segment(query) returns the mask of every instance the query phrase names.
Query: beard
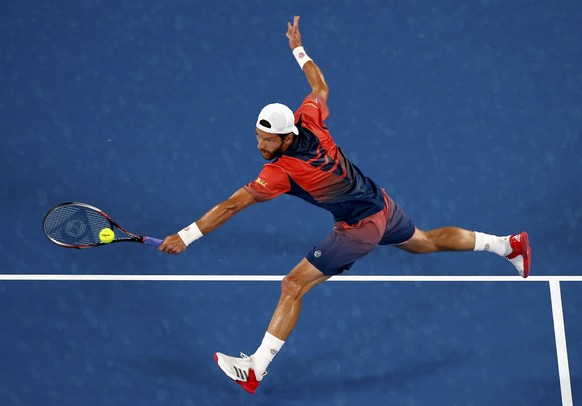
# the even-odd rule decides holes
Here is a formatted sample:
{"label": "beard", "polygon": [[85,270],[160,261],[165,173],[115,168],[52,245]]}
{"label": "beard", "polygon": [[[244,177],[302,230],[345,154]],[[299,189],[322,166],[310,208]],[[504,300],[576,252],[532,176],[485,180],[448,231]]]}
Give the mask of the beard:
{"label": "beard", "polygon": [[283,147],[280,147],[273,151],[261,150],[260,151],[261,155],[264,159],[269,161],[274,159],[278,157],[283,153],[282,148]]}

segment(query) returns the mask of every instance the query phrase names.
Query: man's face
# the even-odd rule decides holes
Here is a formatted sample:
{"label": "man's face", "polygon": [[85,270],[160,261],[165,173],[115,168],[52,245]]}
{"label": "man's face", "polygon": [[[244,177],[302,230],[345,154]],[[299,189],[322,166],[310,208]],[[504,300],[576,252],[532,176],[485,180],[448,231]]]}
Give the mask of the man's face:
{"label": "man's face", "polygon": [[263,158],[267,160],[271,160],[281,154],[285,150],[289,143],[284,142],[284,139],[278,135],[265,132],[257,128],[256,130],[258,146],[257,147],[261,154]]}

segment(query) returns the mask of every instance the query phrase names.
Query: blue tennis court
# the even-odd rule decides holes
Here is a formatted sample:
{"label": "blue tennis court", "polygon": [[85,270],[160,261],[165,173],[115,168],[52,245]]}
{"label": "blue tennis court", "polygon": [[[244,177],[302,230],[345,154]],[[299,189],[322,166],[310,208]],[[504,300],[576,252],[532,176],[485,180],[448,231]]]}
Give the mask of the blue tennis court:
{"label": "blue tennis court", "polygon": [[[26,0],[0,5],[0,115],[1,119],[0,202],[0,405],[352,405],[571,405],[582,398],[582,194],[580,149],[582,145],[582,5],[577,1],[371,1],[308,2],[222,1],[47,2]],[[321,68],[330,86],[328,127],[353,163],[384,187],[422,229],[451,225],[502,235],[528,230],[533,250],[532,277],[522,281],[507,260],[485,253],[448,253],[414,256],[390,247],[379,247],[345,274],[318,286],[306,296],[299,325],[272,364],[256,395],[248,395],[221,373],[211,356],[216,352],[251,354],[259,344],[278,298],[280,280],[331,228],[333,219],[322,211],[287,196],[248,209],[177,257],[136,244],[118,244],[91,250],[67,250],[50,243],[42,233],[42,217],[54,204],[78,200],[100,207],[130,231],[161,238],[175,232],[255,178],[264,162],[256,149],[255,122],[258,111],[270,101],[297,107],[309,89],[287,45],[286,22],[300,14],[304,47]]]}
{"label": "blue tennis court", "polygon": [[575,302],[582,278],[564,285],[564,313],[571,343],[569,375],[561,377],[556,354],[565,349],[556,344],[549,285],[539,277],[523,283],[516,279],[466,280],[388,281],[330,281],[307,298],[298,331],[289,341],[256,395],[252,397],[221,375],[210,354],[219,349],[226,351],[253,350],[260,337],[260,325],[268,323],[270,298],[277,297],[278,282],[270,281],[187,280],[161,281],[163,275],[151,280],[134,276],[126,281],[112,274],[99,280],[54,280],[54,276],[37,277],[45,280],[15,280],[2,282],[2,307],[16,309],[3,318],[4,358],[3,399],[12,404],[221,404],[237,402],[248,404],[492,404],[561,404],[561,384],[572,388],[566,394],[577,396],[580,363],[575,339],[581,318],[566,303]]}

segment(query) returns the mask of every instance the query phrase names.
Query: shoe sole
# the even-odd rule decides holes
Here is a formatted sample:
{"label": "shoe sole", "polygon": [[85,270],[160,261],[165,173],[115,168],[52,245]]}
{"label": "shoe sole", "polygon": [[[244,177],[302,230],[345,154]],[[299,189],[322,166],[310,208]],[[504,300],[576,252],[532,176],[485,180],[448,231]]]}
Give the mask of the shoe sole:
{"label": "shoe sole", "polygon": [[522,232],[520,236],[521,247],[524,264],[523,278],[527,278],[529,276],[531,259],[531,248],[529,244],[529,240],[527,232]]}

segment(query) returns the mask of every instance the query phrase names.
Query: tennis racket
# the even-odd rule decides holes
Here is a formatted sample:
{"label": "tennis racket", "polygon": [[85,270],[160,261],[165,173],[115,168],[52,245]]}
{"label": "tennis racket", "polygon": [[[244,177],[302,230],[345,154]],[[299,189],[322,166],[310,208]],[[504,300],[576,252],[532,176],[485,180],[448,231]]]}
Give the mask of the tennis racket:
{"label": "tennis racket", "polygon": [[[159,246],[163,241],[159,239],[150,237],[136,235],[126,230],[120,226],[101,210],[88,204],[76,202],[69,202],[60,204],[51,209],[44,217],[43,226],[44,232],[50,241],[62,247],[79,249],[96,247],[108,244],[100,241],[99,232],[105,228],[109,228],[115,231],[116,237],[110,243],[123,242],[136,242],[152,246]],[[119,230],[121,236],[117,236]]]}

